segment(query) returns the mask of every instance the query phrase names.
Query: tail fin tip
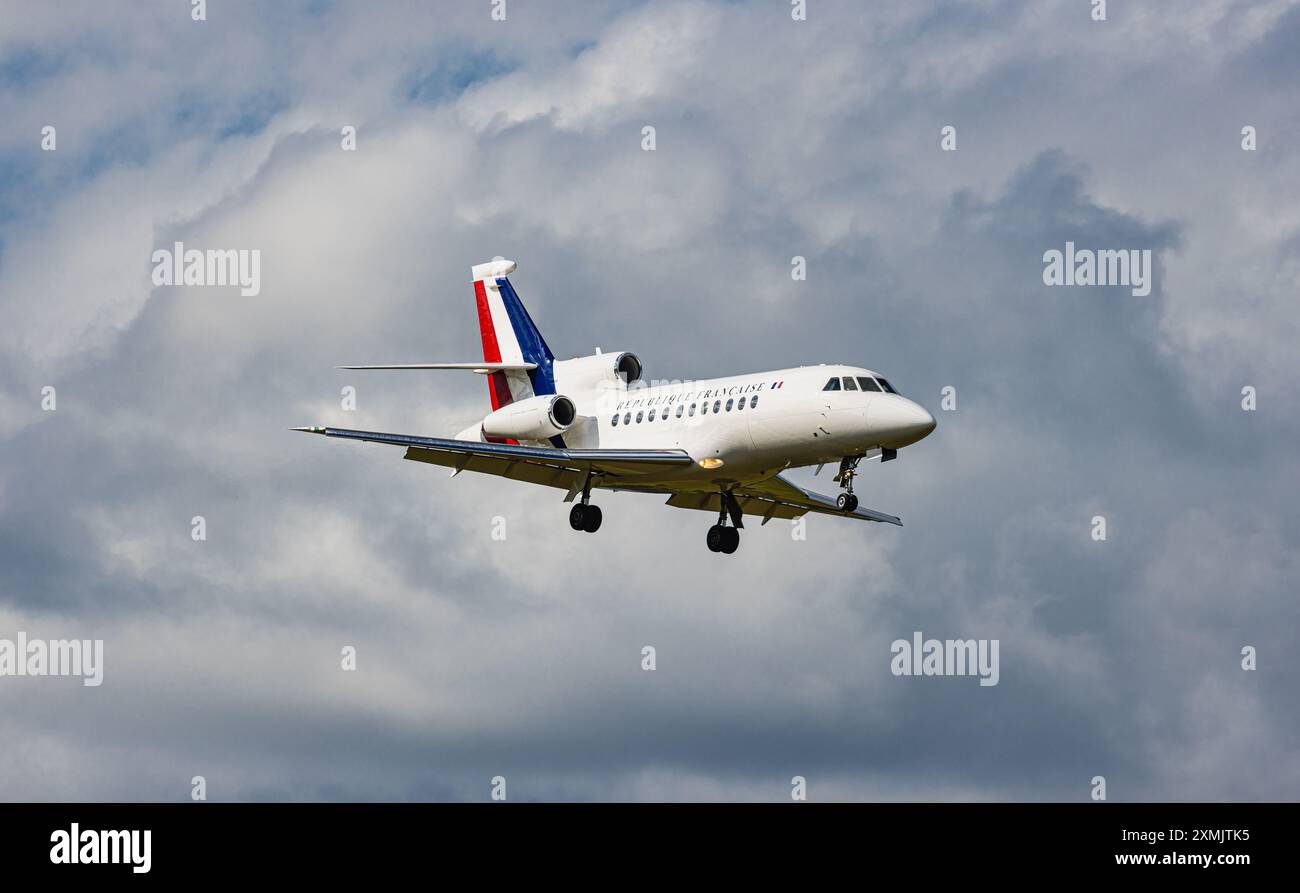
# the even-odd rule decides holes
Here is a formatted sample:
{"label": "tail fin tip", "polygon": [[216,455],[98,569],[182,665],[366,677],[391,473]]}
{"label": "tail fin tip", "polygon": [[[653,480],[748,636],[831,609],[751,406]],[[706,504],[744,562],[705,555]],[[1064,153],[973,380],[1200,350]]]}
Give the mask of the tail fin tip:
{"label": "tail fin tip", "polygon": [[498,258],[488,262],[471,266],[472,280],[476,282],[484,280],[494,280],[505,277],[516,271],[517,265],[514,261]]}

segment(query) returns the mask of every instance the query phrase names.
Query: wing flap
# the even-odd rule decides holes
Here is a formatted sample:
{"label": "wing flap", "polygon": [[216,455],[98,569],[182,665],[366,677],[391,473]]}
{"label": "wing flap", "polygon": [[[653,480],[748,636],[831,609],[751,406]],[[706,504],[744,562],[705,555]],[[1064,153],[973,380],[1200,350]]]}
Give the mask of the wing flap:
{"label": "wing flap", "polygon": [[[806,510],[781,502],[742,495],[737,493],[737,500],[743,514],[762,517],[766,520],[771,518],[792,519],[802,516]],[[718,493],[690,491],[674,493],[665,503],[669,506],[720,513],[721,509],[721,499]]]}
{"label": "wing flap", "polygon": [[404,455],[405,459],[471,472],[500,476],[513,480],[565,489],[581,486],[585,477],[585,472],[563,467],[536,463],[531,461],[516,461],[499,457],[469,456],[446,451],[437,451],[408,447]]}
{"label": "wing flap", "polygon": [[832,498],[803,488],[778,473],[772,477],[759,482],[738,487],[735,493],[779,502],[801,510],[799,514],[809,511],[824,514],[854,518],[902,526],[901,518],[881,512],[861,507],[850,513],[839,509]]}
{"label": "wing flap", "polygon": [[691,465],[693,461],[684,450],[570,449],[425,437],[324,427],[293,429],[333,437],[407,447],[406,458],[433,464],[542,483],[554,480],[551,486],[570,486],[571,478],[555,475],[555,470],[565,470],[584,477],[589,470],[615,476],[634,476],[677,466]]}
{"label": "wing flap", "polygon": [[[802,488],[780,475],[759,482],[738,486],[732,491],[743,514],[764,517],[764,523],[773,518],[793,519],[810,512],[894,524],[902,527],[901,519],[895,516],[861,507],[853,512],[846,512],[839,509],[832,498]],[[708,511],[716,513],[721,512],[721,497],[716,493],[692,491],[675,493],[666,501],[669,506]]]}

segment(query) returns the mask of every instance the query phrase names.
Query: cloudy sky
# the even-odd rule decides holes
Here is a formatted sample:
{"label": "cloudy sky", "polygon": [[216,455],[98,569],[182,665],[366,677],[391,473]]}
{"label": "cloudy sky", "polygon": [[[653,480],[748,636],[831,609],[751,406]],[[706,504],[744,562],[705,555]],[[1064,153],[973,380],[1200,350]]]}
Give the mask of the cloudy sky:
{"label": "cloudy sky", "polygon": [[[507,0],[505,21],[493,21],[491,0],[449,3],[244,2],[213,0],[197,23],[186,0],[0,5],[0,637],[104,639],[104,685],[65,678],[0,678],[0,799],[186,799],[200,774],[212,800],[485,800],[500,774],[512,800],[787,800],[796,774],[813,800],[1087,800],[1099,774],[1112,801],[1300,798],[1300,712],[1296,709],[1300,341],[1300,5],[1291,0],[1120,2],[1094,22],[1090,0],[868,3],[808,0],[805,22],[784,1],[600,3]],[[558,492],[401,461],[400,449],[304,437],[287,428],[312,423],[448,436],[487,411],[478,376],[340,373],[336,363],[474,360],[480,356],[468,267],[501,254],[519,262],[513,281],[558,356],[633,349],[652,378],[705,377],[827,361],[875,367],[938,417],[935,435],[859,477],[863,504],[903,516],[903,529],[813,517],[800,541],[784,521],[748,530],[735,557],[706,551],[707,515],[662,507],[660,497],[606,493],[600,534],[574,535]],[[890,674],[890,642],[924,635],[1000,640],[1000,684]],[[180,239],[191,247],[260,249],[262,290],[152,286],[150,254]],[[1045,287],[1042,254],[1066,244],[1153,252],[1153,289]],[[790,277],[793,256],[807,258],[807,282]],[[343,386],[357,387],[357,410],[341,409]],[[341,149],[342,127],[356,127],[356,151]],[[645,645],[657,649],[657,670],[640,669]],[[1257,649],[1258,670],[1242,670],[1243,647]],[[357,650],[356,672],[339,667],[346,645]]]}

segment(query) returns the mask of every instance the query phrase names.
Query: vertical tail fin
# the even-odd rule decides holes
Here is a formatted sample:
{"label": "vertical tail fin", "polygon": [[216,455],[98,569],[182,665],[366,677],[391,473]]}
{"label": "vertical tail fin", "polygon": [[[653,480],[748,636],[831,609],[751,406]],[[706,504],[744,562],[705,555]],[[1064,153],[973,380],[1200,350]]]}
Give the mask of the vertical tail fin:
{"label": "vertical tail fin", "polygon": [[485,362],[532,363],[538,368],[527,371],[496,371],[488,376],[492,409],[536,395],[556,393],[553,370],[554,356],[507,278],[518,267],[513,261],[498,260],[471,267]]}

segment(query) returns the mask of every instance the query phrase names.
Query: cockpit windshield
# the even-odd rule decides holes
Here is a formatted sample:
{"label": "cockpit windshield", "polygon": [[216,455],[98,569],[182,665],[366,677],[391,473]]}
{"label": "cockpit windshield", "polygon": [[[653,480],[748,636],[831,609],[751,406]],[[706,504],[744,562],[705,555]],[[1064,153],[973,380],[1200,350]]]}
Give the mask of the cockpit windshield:
{"label": "cockpit windshield", "polygon": [[843,390],[871,392],[883,392],[893,394],[898,393],[887,380],[881,377],[861,376],[851,377],[831,377],[822,390],[831,391],[838,391]]}

